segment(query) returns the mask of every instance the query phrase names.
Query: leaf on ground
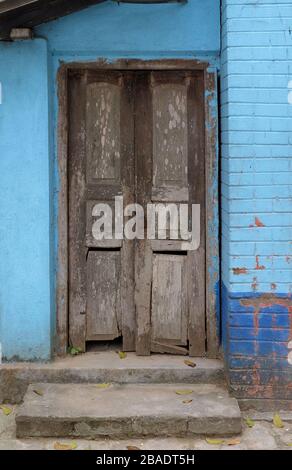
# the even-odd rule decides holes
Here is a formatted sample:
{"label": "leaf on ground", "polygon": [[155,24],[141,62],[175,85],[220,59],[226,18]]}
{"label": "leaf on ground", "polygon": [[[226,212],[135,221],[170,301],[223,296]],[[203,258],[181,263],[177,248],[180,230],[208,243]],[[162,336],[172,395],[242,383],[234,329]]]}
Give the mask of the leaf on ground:
{"label": "leaf on ground", "polygon": [[41,396],[45,395],[44,394],[44,392],[42,390],[38,389],[34,389],[33,391],[36,395]]}
{"label": "leaf on ground", "polygon": [[74,356],[78,355],[82,353],[82,349],[77,347],[78,348],[72,347],[69,348],[69,353],[73,356]]}
{"label": "leaf on ground", "polygon": [[241,441],[239,438],[235,438],[227,440],[226,444],[229,446],[238,445],[242,442]]}
{"label": "leaf on ground", "polygon": [[57,450],[65,451],[68,450],[75,450],[77,448],[77,444],[76,442],[72,442],[68,444],[66,443],[62,443],[56,442],[54,445],[54,449]]}
{"label": "leaf on ground", "polygon": [[189,360],[185,360],[184,363],[186,365],[190,367],[194,368],[196,367],[196,363],[193,363],[195,362]]}
{"label": "leaf on ground", "polygon": [[177,390],[174,392],[178,395],[188,395],[193,393],[193,390],[188,389],[185,389],[181,390]]}
{"label": "leaf on ground", "polygon": [[206,438],[206,442],[211,445],[220,445],[224,443],[224,440],[222,439],[216,439]]}
{"label": "leaf on ground", "polygon": [[1,405],[0,408],[1,408],[3,413],[5,416],[9,416],[12,413],[13,409],[7,406],[3,405]]}
{"label": "leaf on ground", "polygon": [[279,414],[277,413],[276,413],[273,418],[273,423],[275,427],[279,428],[283,428],[284,426],[283,422]]}
{"label": "leaf on ground", "polygon": [[100,389],[106,389],[110,387],[111,385],[111,383],[99,383],[101,384],[96,384],[96,387]]}
{"label": "leaf on ground", "polygon": [[250,428],[253,428],[255,424],[254,420],[248,417],[245,421],[246,425]]}
{"label": "leaf on ground", "polygon": [[135,446],[127,446],[127,450],[133,451],[140,450],[141,450],[139,447]]}
{"label": "leaf on ground", "polygon": [[126,352],[120,351],[117,353],[119,354],[119,358],[121,359],[125,359],[127,356]]}
{"label": "leaf on ground", "polygon": [[185,400],[181,403],[185,404],[189,404],[193,402],[193,400],[191,399],[187,400]]}
{"label": "leaf on ground", "polygon": [[289,447],[292,447],[292,442],[291,443],[287,443],[285,444]]}

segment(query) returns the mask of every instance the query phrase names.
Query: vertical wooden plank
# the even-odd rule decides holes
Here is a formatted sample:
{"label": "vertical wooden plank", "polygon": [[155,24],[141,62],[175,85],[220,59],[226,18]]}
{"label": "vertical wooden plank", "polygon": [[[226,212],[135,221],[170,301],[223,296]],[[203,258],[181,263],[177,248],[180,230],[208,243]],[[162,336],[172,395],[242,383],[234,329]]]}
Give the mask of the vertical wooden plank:
{"label": "vertical wooden plank", "polygon": [[85,268],[87,251],[84,241],[86,230],[86,222],[85,193],[86,189],[85,172],[85,149],[86,133],[85,129],[86,93],[86,72],[80,76],[76,75],[71,77],[69,91],[69,149],[68,154],[69,176],[69,313],[69,343],[73,346],[85,351],[85,335],[86,331],[85,324],[86,302],[86,272]]}
{"label": "vertical wooden plank", "polygon": [[[146,206],[151,200],[152,178],[152,161],[153,143],[152,120],[152,103],[150,87],[149,73],[138,72],[136,76],[135,99],[135,148],[136,170],[136,201],[143,207],[146,215]],[[152,272],[152,252],[150,240],[147,241],[146,232],[143,240],[136,240],[135,261],[135,279],[136,283],[135,294],[135,298],[137,325],[136,349],[137,355],[150,355],[151,333],[151,294]]]}
{"label": "vertical wooden plank", "polygon": [[205,71],[205,83],[206,97],[205,101],[206,115],[206,236],[206,264],[207,268],[206,277],[206,305],[207,339],[207,355],[211,358],[216,358],[219,354],[219,338],[217,326],[216,309],[218,303],[217,298],[219,294],[219,223],[218,188],[218,153],[217,149],[218,141],[217,93],[217,78],[216,71]]}
{"label": "vertical wooden plank", "polygon": [[[123,76],[123,82],[121,98],[121,115],[122,117],[120,125],[121,139],[121,173],[122,189],[124,206],[135,203],[135,165],[134,142],[134,74],[126,71]],[[135,351],[136,337],[136,331],[135,290],[135,275],[134,271],[135,253],[135,245],[133,241],[125,239],[124,238],[121,251],[121,308],[122,324],[123,346],[123,351]]]}
{"label": "vertical wooden plank", "polygon": [[58,113],[58,166],[59,178],[61,182],[58,197],[58,265],[56,289],[56,302],[57,306],[56,325],[57,336],[55,347],[57,355],[64,355],[67,353],[68,341],[68,188],[67,183],[68,179],[67,162],[68,136],[68,75],[67,68],[63,66],[60,69],[58,75],[58,102],[59,106]]}
{"label": "vertical wooden plank", "polygon": [[188,251],[188,287],[189,309],[189,351],[191,356],[201,356],[205,354],[206,347],[205,314],[205,144],[204,121],[205,117],[204,108],[204,79],[203,74],[198,72],[189,76],[188,103],[188,130],[189,152],[189,186],[190,204],[200,204],[201,209],[200,238],[200,247],[195,251]]}

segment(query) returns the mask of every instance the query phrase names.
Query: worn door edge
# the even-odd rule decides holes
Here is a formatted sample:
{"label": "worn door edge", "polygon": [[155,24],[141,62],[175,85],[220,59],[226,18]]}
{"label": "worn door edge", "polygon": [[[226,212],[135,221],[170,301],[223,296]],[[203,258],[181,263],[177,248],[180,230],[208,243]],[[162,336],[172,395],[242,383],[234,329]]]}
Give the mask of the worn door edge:
{"label": "worn door edge", "polygon": [[58,140],[57,146],[58,160],[59,191],[58,196],[58,246],[57,255],[58,263],[56,289],[56,300],[57,314],[55,354],[61,356],[66,354],[68,345],[68,325],[69,321],[68,308],[68,190],[67,160],[68,156],[68,116],[67,112],[68,104],[68,72],[89,69],[124,70],[200,70],[204,72],[205,92],[205,150],[206,160],[205,164],[206,200],[206,332],[207,356],[211,358],[219,357],[219,344],[218,311],[220,302],[218,301],[219,291],[219,234],[218,223],[219,219],[218,200],[218,121],[217,80],[216,69],[208,68],[208,63],[195,60],[182,59],[152,60],[146,61],[134,59],[133,60],[123,59],[111,62],[102,59],[96,62],[84,63],[72,63],[64,64],[59,68],[57,80],[58,86],[58,128],[57,132]]}
{"label": "worn door edge", "polygon": [[219,241],[219,208],[218,187],[219,183],[218,120],[217,72],[215,68],[209,68],[204,71],[205,77],[205,154],[206,158],[205,167],[206,191],[206,316],[207,356],[211,358],[215,358],[219,356],[220,331],[219,327],[220,321],[220,286]]}

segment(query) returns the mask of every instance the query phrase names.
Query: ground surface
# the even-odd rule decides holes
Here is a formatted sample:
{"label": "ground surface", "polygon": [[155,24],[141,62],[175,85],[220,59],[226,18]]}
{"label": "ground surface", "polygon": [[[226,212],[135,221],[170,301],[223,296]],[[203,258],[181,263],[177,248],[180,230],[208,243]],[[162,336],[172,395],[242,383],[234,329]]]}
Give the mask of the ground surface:
{"label": "ground surface", "polygon": [[[208,443],[205,438],[194,438],[176,439],[178,438],[154,439],[100,440],[93,441],[79,440],[74,441],[65,439],[30,439],[20,440],[15,438],[15,418],[16,406],[11,406],[7,405],[7,408],[14,410],[7,416],[0,409],[0,450],[54,450],[56,444],[68,444],[73,446],[80,450],[108,450],[112,449],[121,450],[125,450],[129,446],[135,446],[142,450],[169,450],[173,449],[178,450],[217,450],[221,449],[236,450],[240,449],[245,450],[249,449],[254,450],[274,450],[278,449],[287,450],[292,450],[292,418],[291,413],[281,413],[281,417],[283,421],[284,428],[277,428],[272,422],[272,415],[269,413],[253,414],[255,413],[243,414],[243,432],[241,436],[227,437],[219,444],[213,443]],[[254,425],[251,429],[246,425],[245,421],[248,416],[254,418]]]}

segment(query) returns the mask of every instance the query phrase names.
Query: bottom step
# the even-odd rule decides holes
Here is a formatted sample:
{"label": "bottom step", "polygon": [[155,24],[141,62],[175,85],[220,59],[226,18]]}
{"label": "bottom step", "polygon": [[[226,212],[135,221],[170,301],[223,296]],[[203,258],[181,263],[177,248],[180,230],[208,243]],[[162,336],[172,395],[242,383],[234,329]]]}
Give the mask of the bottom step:
{"label": "bottom step", "polygon": [[[184,436],[192,434],[215,435],[235,434],[241,432],[241,415],[236,399],[230,397],[225,389],[214,385],[170,384],[130,384],[126,385],[112,384],[104,388],[94,384],[34,384],[29,386],[23,405],[19,408],[16,420],[18,437],[74,437],[91,439],[107,436],[118,438],[149,436]],[[179,394],[187,391],[193,391],[187,394]]]}

